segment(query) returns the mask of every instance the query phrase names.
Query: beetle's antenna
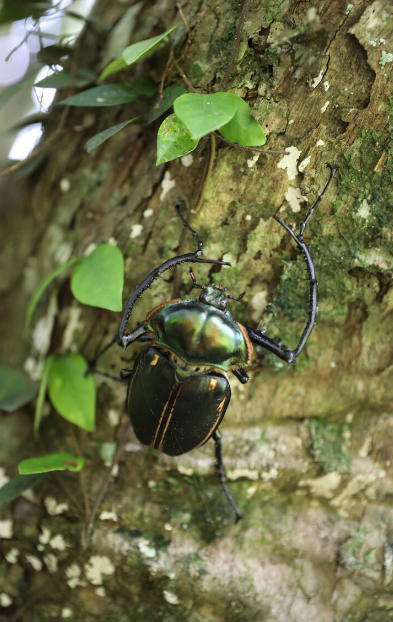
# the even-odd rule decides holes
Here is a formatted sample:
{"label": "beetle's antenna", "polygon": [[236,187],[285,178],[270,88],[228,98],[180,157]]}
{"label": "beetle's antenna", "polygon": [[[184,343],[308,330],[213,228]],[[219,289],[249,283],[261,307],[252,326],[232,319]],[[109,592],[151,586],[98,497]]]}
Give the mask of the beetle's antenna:
{"label": "beetle's antenna", "polygon": [[175,205],[175,209],[182,222],[185,227],[189,230],[196,240],[198,245],[198,250],[196,254],[202,254],[202,252],[203,242],[200,240],[198,235],[196,231],[192,229],[190,225],[187,222],[182,215],[180,211],[180,203],[179,203]]}
{"label": "beetle's antenna", "polygon": [[246,292],[246,291],[245,291],[242,293],[237,297],[236,297],[232,295],[227,295],[227,298],[232,299],[236,301],[239,301],[245,296]]}
{"label": "beetle's antenna", "polygon": [[190,275],[194,286],[204,290],[208,289],[204,285],[197,282],[194,274],[190,269]]}

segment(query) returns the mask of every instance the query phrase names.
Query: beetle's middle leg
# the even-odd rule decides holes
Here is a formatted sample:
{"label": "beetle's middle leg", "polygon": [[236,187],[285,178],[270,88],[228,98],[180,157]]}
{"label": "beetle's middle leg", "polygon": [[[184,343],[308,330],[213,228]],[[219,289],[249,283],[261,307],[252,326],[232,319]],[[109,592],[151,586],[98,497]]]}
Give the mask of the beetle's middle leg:
{"label": "beetle's middle leg", "polygon": [[218,430],[215,430],[212,437],[215,443],[215,447],[216,467],[218,472],[220,476],[222,486],[226,496],[229,502],[234,510],[236,515],[236,519],[235,524],[242,518],[242,516],[227,486],[226,482],[225,473],[225,469],[222,457],[221,434]]}

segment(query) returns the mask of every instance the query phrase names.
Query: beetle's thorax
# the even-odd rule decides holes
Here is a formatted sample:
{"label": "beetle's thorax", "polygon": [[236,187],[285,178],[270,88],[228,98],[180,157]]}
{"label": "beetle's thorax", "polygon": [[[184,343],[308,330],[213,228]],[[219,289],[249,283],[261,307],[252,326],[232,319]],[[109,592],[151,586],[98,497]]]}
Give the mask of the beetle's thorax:
{"label": "beetle's thorax", "polygon": [[244,330],[231,316],[229,312],[224,313],[213,305],[200,302],[196,299],[187,301],[174,301],[165,305],[161,305],[148,314],[145,323],[145,329],[155,340],[156,344],[173,352],[188,365],[214,367],[225,371],[234,366],[244,366],[250,362],[252,349],[251,344]]}

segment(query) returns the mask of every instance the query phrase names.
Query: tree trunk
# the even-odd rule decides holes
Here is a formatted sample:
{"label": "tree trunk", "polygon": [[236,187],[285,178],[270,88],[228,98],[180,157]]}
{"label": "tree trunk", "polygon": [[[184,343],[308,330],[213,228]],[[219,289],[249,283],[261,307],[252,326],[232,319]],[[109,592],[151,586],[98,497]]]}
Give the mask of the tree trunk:
{"label": "tree trunk", "polygon": [[[112,241],[123,251],[126,262],[125,299],[150,270],[178,252],[194,251],[195,242],[174,213],[174,203],[184,198],[192,225],[204,242],[204,256],[231,261],[232,269],[194,265],[198,282],[222,282],[234,296],[248,291],[242,302],[230,301],[230,313],[243,325],[266,328],[266,334],[294,349],[307,321],[308,289],[302,258],[288,235],[273,218],[275,212],[295,230],[328,180],[327,162],[341,169],[305,231],[319,280],[319,310],[316,327],[295,367],[288,367],[266,351],[245,386],[231,379],[232,399],[221,428],[229,488],[244,517],[237,526],[214,469],[214,442],[176,459],[139,445],[132,431],[122,438],[127,420],[124,385],[98,376],[97,431],[88,435],[65,421],[49,405],[39,443],[33,442],[33,405],[0,417],[1,462],[8,477],[15,476],[20,459],[57,451],[71,451],[88,461],[80,476],[72,474],[47,478],[28,500],[23,497],[0,509],[0,520],[12,520],[13,536],[1,541],[0,592],[12,598],[10,607],[0,607],[0,620],[78,620],[232,622],[389,621],[393,604],[393,416],[392,161],[391,141],[393,42],[393,10],[389,0],[343,2],[287,0],[250,1],[226,89],[243,96],[268,136],[267,149],[288,150],[290,155],[265,155],[230,146],[217,138],[216,157],[203,195],[202,189],[211,152],[211,138],[205,137],[190,157],[155,167],[157,123],[147,127],[132,124],[87,155],[85,141],[101,130],[141,114],[146,103],[101,109],[70,109],[63,132],[50,146],[49,159],[26,182],[3,176],[1,319],[2,364],[27,368],[37,376],[46,352],[79,351],[88,359],[116,333],[119,315],[75,303],[66,279],[51,288],[36,310],[32,342],[23,337],[24,314],[29,297],[43,277],[71,255],[81,256],[91,244]],[[199,92],[221,91],[243,5],[229,1],[194,2],[183,6],[184,17],[192,22],[190,45],[181,15],[172,1],[140,2],[135,11],[131,43],[154,36],[178,23],[175,50],[182,72]],[[154,306],[176,297],[195,298],[187,266],[181,266],[148,289],[132,311],[129,329],[134,329]],[[75,51],[75,63],[98,72],[109,62],[107,41],[102,33],[89,26]],[[133,1],[99,2],[94,13],[111,26],[112,45],[119,33],[113,30]],[[115,347],[99,362],[102,370],[117,375],[120,368],[131,368],[140,346],[123,353]],[[167,60],[167,49],[131,67],[128,76],[149,75],[160,82]],[[108,480],[113,448],[120,442],[119,466]],[[86,525],[101,494],[90,542],[86,538]],[[53,107],[47,139],[58,127],[61,111]],[[176,66],[164,83],[186,86]]]}

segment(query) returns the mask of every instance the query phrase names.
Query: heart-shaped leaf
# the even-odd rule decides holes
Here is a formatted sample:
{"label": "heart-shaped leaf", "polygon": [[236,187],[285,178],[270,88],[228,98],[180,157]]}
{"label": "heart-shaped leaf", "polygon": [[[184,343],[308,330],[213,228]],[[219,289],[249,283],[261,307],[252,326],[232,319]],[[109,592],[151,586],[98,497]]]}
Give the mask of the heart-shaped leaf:
{"label": "heart-shaped leaf", "polygon": [[12,412],[32,400],[38,394],[38,386],[32,385],[26,376],[22,371],[16,370],[10,368],[2,367],[0,370],[0,410],[3,410],[7,412]]}
{"label": "heart-shaped leaf", "polygon": [[22,461],[18,466],[19,473],[22,475],[45,473],[60,470],[66,470],[76,472],[81,470],[85,462],[84,458],[78,458],[67,452],[51,454],[29,459]]}
{"label": "heart-shaped leaf", "polygon": [[164,120],[159,129],[157,139],[157,156],[156,165],[158,165],[183,156],[192,151],[197,147],[199,140],[194,140],[186,127],[176,115],[172,114]]}
{"label": "heart-shaped leaf", "polygon": [[235,115],[237,108],[233,94],[219,92],[207,95],[191,93],[185,94],[175,100],[174,105],[174,112],[188,129],[193,139],[198,140],[203,136],[215,130],[228,123]]}
{"label": "heart-shaped leaf", "polygon": [[87,141],[86,146],[88,154],[89,153],[98,146],[129,124],[136,120],[142,118],[137,116],[136,118],[129,120],[111,127],[97,134]]}
{"label": "heart-shaped leaf", "polygon": [[34,474],[30,475],[19,475],[12,479],[3,486],[0,490],[0,505],[7,503],[11,501],[21,495],[22,493],[31,488],[42,480],[45,477],[41,474]]}
{"label": "heart-shaped leaf", "polygon": [[156,99],[150,111],[145,124],[150,124],[158,118],[172,106],[174,101],[180,96],[186,92],[183,88],[176,86],[170,86],[163,90],[162,98],[160,94]]}
{"label": "heart-shaped leaf", "polygon": [[162,42],[168,35],[174,31],[177,26],[176,25],[161,35],[142,41],[136,43],[129,46],[123,51],[122,56],[126,63],[130,65],[141,59],[146,57],[154,53],[160,47]]}
{"label": "heart-shaped leaf", "polygon": [[104,85],[88,89],[78,94],[65,99],[57,103],[62,104],[83,107],[102,107],[118,105],[128,103],[134,100],[137,95],[136,91],[130,87],[120,84],[111,84],[109,85]]}
{"label": "heart-shaped leaf", "polygon": [[85,375],[87,370],[87,362],[81,355],[74,353],[69,353],[53,361],[49,373],[49,394],[51,402],[59,413],[67,420],[88,431],[93,431],[95,427],[95,411],[96,393],[94,381],[92,375]]}
{"label": "heart-shaped leaf", "polygon": [[262,129],[261,125],[254,120],[251,115],[251,110],[248,104],[241,98],[234,94],[227,94],[231,95],[236,105],[236,111],[234,116],[227,124],[220,127],[219,132],[228,140],[244,146],[260,146],[265,144],[267,139]]}
{"label": "heart-shaped leaf", "polygon": [[113,311],[122,311],[122,293],[124,281],[124,260],[121,251],[116,247],[106,244],[101,244],[88,256],[81,259],[73,273],[71,281],[71,290],[76,299],[80,302],[91,306],[95,306]]}

